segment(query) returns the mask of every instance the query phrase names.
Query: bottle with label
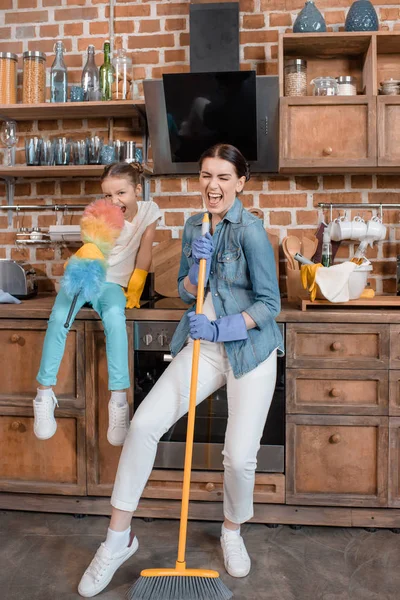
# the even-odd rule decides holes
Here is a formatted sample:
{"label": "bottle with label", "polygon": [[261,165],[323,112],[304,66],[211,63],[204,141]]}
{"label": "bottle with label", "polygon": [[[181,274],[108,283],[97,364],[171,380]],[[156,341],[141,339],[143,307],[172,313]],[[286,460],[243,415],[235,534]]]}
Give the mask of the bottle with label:
{"label": "bottle with label", "polygon": [[326,229],[323,234],[323,240],[321,258],[321,264],[325,267],[330,267],[332,264],[332,246],[329,231]]}
{"label": "bottle with label", "polygon": [[110,42],[106,41],[104,44],[104,61],[100,69],[100,81],[101,101],[107,101],[112,100],[112,86],[114,78],[114,68],[111,62],[111,57]]}
{"label": "bottle with label", "polygon": [[57,41],[54,47],[55,54],[55,59],[51,68],[51,102],[67,102],[68,76],[63,54],[65,49],[62,41]]}
{"label": "bottle with label", "polygon": [[81,84],[84,91],[84,101],[100,99],[96,97],[99,92],[99,71],[95,63],[95,48],[93,45],[89,45],[87,49],[87,60],[84,68],[82,73]]}

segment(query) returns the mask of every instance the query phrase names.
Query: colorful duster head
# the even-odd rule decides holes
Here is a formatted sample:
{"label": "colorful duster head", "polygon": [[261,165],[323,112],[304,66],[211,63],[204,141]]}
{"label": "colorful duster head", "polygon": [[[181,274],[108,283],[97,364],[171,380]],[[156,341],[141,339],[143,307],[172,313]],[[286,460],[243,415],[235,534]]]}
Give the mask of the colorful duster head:
{"label": "colorful duster head", "polygon": [[61,284],[67,295],[72,299],[80,293],[87,303],[99,296],[106,277],[107,259],[120,234],[124,224],[124,217],[119,207],[113,205],[107,200],[102,199],[94,202],[85,209],[81,221],[81,236],[84,244],[68,262]]}

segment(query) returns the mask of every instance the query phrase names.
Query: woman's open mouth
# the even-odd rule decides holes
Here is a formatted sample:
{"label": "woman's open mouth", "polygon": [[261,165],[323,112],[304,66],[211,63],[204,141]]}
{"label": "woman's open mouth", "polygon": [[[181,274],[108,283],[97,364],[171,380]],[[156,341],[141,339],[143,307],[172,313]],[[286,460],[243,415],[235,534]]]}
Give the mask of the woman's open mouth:
{"label": "woman's open mouth", "polygon": [[210,207],[214,207],[218,206],[222,199],[222,194],[212,193],[208,193],[208,200]]}

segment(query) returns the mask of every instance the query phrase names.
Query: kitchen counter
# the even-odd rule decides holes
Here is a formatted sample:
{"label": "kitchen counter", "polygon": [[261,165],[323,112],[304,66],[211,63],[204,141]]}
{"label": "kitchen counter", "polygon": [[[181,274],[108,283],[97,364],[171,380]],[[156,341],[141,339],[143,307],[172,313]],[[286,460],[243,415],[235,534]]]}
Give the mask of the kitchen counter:
{"label": "kitchen counter", "polygon": [[[303,312],[293,304],[283,301],[282,310],[277,319],[278,322],[302,322],[306,323],[313,322],[372,323],[387,323],[400,324],[400,297],[398,307],[384,308],[370,308],[366,309],[339,307],[333,308],[319,307]],[[36,297],[25,301],[20,304],[0,304],[0,318],[17,319],[48,319],[55,299],[55,294],[41,294]],[[164,309],[143,308],[139,309],[130,309],[126,311],[127,321],[143,321],[156,320],[175,321],[180,319],[184,312],[182,309]],[[77,320],[100,320],[98,315],[92,308],[83,308],[78,312]]]}

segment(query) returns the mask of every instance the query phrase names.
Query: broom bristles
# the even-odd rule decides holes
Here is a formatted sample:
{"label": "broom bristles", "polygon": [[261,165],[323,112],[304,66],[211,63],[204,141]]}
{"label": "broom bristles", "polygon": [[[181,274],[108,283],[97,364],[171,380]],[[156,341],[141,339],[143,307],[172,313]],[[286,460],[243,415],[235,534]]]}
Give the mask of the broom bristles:
{"label": "broom bristles", "polygon": [[230,600],[233,596],[232,592],[228,589],[219,577],[214,578],[191,576],[169,576],[147,577],[141,576],[130,589],[127,594],[128,600]]}

